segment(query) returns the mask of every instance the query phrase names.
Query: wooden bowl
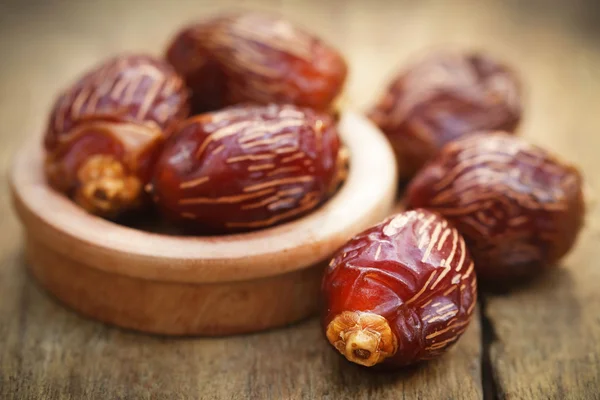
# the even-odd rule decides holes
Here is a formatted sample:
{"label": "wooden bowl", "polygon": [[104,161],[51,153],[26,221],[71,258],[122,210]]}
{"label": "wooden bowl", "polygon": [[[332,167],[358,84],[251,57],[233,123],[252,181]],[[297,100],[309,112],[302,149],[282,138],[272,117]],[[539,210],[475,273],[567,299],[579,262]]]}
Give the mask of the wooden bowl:
{"label": "wooden bowl", "polygon": [[393,153],[384,136],[362,116],[346,112],[340,120],[340,132],[351,153],[349,177],[337,194],[319,209],[298,220],[268,229],[248,233],[222,236],[192,237],[161,234],[130,228],[88,214],[46,184],[43,172],[43,153],[39,136],[32,140],[17,154],[11,173],[11,186],[15,207],[26,231],[26,252],[31,272],[44,287],[67,305],[90,317],[123,327],[153,333],[179,335],[219,335],[257,331],[290,323],[306,317],[316,311],[322,271],[334,251],[353,235],[386,216],[394,203],[397,178]]}

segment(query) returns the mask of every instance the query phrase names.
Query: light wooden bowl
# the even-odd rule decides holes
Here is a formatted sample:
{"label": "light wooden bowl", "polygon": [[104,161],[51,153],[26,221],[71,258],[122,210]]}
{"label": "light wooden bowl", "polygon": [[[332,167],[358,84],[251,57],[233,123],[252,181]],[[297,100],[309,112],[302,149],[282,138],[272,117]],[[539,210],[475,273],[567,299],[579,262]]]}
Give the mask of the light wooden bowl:
{"label": "light wooden bowl", "polygon": [[322,271],[334,251],[353,235],[386,216],[393,205],[397,180],[393,152],[382,134],[362,116],[346,112],[340,120],[340,131],[351,155],[349,176],[337,194],[318,210],[298,220],[261,231],[225,236],[193,237],[158,234],[126,227],[90,215],[47,186],[43,173],[43,153],[39,136],[29,143],[17,154],[11,174],[11,185],[15,207],[25,228],[28,263],[33,274],[46,289],[66,304],[86,315],[111,324],[147,332],[178,335],[218,335],[257,331],[290,323],[306,317],[316,311]]}

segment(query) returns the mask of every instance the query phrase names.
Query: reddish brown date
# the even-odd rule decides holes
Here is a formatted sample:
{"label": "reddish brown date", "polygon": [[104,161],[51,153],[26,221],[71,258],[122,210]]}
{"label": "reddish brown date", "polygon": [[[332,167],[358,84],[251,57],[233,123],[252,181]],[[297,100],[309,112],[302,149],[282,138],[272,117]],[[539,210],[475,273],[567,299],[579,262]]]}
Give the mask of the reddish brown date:
{"label": "reddish brown date", "polygon": [[510,135],[498,132],[471,136],[446,145],[437,157],[414,178],[408,189],[407,202],[410,207],[424,207],[437,211],[451,221],[464,236],[476,262],[478,277],[483,280],[506,283],[533,275],[542,269],[554,263],[567,253],[574,243],[583,223],[585,209],[582,191],[582,179],[578,170],[542,149]]}
{"label": "reddish brown date", "polygon": [[[333,101],[342,89],[347,73],[346,63],[337,51],[320,40],[283,19],[266,14],[249,13],[220,17],[188,28],[177,35],[167,51],[168,58],[178,71],[185,76],[199,103],[206,103],[211,97],[219,99],[223,96],[227,104],[250,102],[263,103],[289,103],[321,110],[329,109]],[[224,82],[214,67],[217,62],[226,78]],[[217,76],[210,88],[211,76]],[[225,86],[225,94],[219,91]]]}
{"label": "reddish brown date", "polygon": [[154,181],[154,191],[158,205],[172,219],[199,230],[234,231],[263,228],[304,215],[318,206],[334,191],[345,172],[344,156],[336,127],[331,117],[327,114],[290,105],[270,105],[266,106],[239,106],[191,118],[182,124],[181,128],[168,142],[158,161]]}
{"label": "reddish brown date", "polygon": [[512,133],[516,128],[521,118],[521,103],[520,84],[515,74],[509,68],[482,54],[438,53],[430,56],[413,65],[400,74],[389,86],[386,92],[370,113],[370,117],[388,137],[397,154],[401,178],[407,179],[411,177],[448,142],[470,133],[492,130],[504,130]]}
{"label": "reddish brown date", "polygon": [[181,78],[167,62],[144,55],[124,55],[108,60],[86,74],[60,95],[55,104],[51,113],[45,139],[46,148],[52,150],[56,144],[60,135],[67,134],[74,126],[91,118],[96,120],[104,117],[125,122],[140,123],[167,131],[189,114],[188,90]]}
{"label": "reddish brown date", "polygon": [[116,218],[124,213],[142,208],[147,202],[147,197],[143,190],[145,184],[149,182],[153,165],[163,139],[161,131],[157,128],[152,129],[138,124],[100,120],[95,121],[89,120],[84,124],[80,124],[71,129],[67,135],[61,135],[58,144],[46,157],[45,170],[48,181],[52,187],[74,199],[76,203],[89,212],[107,218]]}
{"label": "reddish brown date", "polygon": [[143,55],[129,55],[112,59],[89,72],[61,95],[53,108],[44,140],[46,151],[46,173],[49,183],[56,189],[74,198],[77,203],[90,212],[105,217],[116,217],[124,212],[137,209],[145,203],[143,187],[149,182],[151,167],[164,136],[188,113],[188,94],[182,80],[167,63]]}
{"label": "reddish brown date", "polygon": [[328,341],[350,361],[366,366],[379,364],[383,367],[396,368],[439,356],[455,343],[468,326],[476,303],[476,281],[474,266],[462,236],[441,215],[422,209],[397,214],[356,236],[339,250],[326,270],[322,285],[324,303],[323,324]]}
{"label": "reddish brown date", "polygon": [[212,27],[219,20],[216,19],[188,27],[179,32],[172,41],[166,52],[166,58],[176,71],[184,77],[187,85],[191,90],[191,100],[193,113],[199,113],[216,110],[225,106],[227,89],[225,71],[204,45]]}

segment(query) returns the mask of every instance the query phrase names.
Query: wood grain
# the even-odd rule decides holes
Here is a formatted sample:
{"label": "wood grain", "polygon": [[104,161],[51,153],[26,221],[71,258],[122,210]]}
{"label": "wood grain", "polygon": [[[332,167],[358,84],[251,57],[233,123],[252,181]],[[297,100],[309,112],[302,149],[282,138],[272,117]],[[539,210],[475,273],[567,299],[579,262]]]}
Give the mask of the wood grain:
{"label": "wood grain", "polygon": [[[129,333],[80,318],[52,301],[25,273],[20,228],[10,210],[6,177],[0,174],[0,398],[15,399],[41,398],[305,398],[476,399],[482,397],[479,324],[474,323],[452,352],[441,359],[399,374],[377,375],[350,365],[328,348],[315,320],[262,334],[222,339],[166,339]],[[592,189],[599,190],[598,159],[600,119],[596,110],[600,99],[600,8],[596,0],[467,0],[459,2],[435,1],[285,1],[245,0],[242,7],[276,10],[307,26],[345,52],[352,69],[345,100],[360,108],[372,103],[391,74],[415,55],[429,48],[446,45],[483,48],[515,64],[527,84],[527,110],[521,134],[580,164]],[[116,1],[6,0],[0,4],[0,64],[0,168],[6,169],[25,132],[39,131],[54,93],[87,67],[113,52],[138,49],[157,52],[180,23],[231,6],[234,1]],[[600,255],[600,213],[597,207],[589,211],[587,227],[575,251],[553,272],[509,295],[487,296],[486,313],[497,337],[489,346],[491,369],[496,380],[496,393],[486,390],[488,397],[519,399],[599,399],[600,326],[597,259]]]}

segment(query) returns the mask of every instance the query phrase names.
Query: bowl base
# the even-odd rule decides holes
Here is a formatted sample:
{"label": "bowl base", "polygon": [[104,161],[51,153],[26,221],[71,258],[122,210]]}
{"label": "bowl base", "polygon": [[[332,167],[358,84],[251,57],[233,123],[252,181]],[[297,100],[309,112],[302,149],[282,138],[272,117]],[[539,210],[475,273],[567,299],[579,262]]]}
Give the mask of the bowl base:
{"label": "bowl base", "polygon": [[320,280],[325,265],[320,265],[276,276],[248,281],[203,284],[156,281],[129,277],[94,269],[65,256],[28,237],[26,245],[26,253],[30,270],[42,286],[62,302],[86,316],[111,324],[144,332],[169,335],[226,335],[253,332],[286,325],[308,317],[317,311]]}

